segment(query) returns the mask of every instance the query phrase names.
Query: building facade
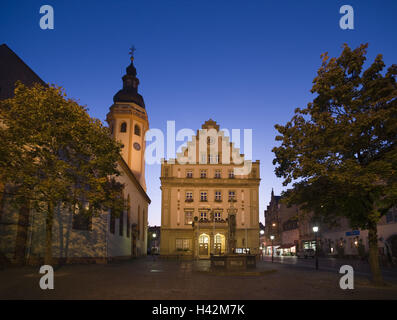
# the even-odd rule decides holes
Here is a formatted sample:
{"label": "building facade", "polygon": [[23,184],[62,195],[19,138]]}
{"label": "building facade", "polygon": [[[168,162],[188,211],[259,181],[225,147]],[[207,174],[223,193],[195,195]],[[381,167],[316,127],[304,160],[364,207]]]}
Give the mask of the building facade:
{"label": "building facade", "polygon": [[236,214],[236,242],[231,249],[237,253],[249,252],[255,254],[259,254],[259,185],[260,181],[259,168],[259,161],[252,162],[244,159],[244,155],[224,135],[216,122],[210,119],[203,124],[201,129],[192,138],[177,156],[177,159],[164,160],[161,167],[162,213],[161,211],[161,242],[160,255],[167,257],[181,255],[190,258],[207,259],[212,254],[223,254],[228,251],[229,241],[228,232],[230,212]]}
{"label": "building facade", "polygon": [[[273,249],[275,254],[295,254],[299,247],[301,241],[300,240],[299,225],[304,225],[302,218],[299,214],[298,208],[294,206],[289,207],[281,201],[281,196],[274,195],[274,191],[272,189],[270,202],[264,213],[265,217],[265,254],[271,254]],[[270,240],[273,235],[274,239]],[[299,219],[301,219],[300,224]]]}
{"label": "building facade", "polygon": [[[149,125],[143,98],[137,92],[139,81],[136,77],[136,71],[132,59],[123,78],[123,87],[113,98],[114,102],[107,117],[114,138],[121,141],[124,146],[118,165],[121,175],[115,178],[124,185],[123,196],[127,204],[126,209],[119,217],[114,216],[109,212],[104,212],[97,216],[87,217],[80,214],[78,208],[71,208],[60,204],[55,210],[54,215],[52,246],[53,257],[54,261],[69,263],[78,262],[105,262],[117,258],[127,258],[146,255],[147,242],[148,208],[150,200],[146,193],[144,153],[145,147],[143,137]],[[9,196],[4,192],[8,188],[0,183],[0,262],[23,264],[37,264],[42,262],[45,254],[45,214],[27,208],[15,208],[10,205]],[[14,81],[19,80],[26,85],[31,85],[35,83],[45,84],[12,50],[5,45],[0,45],[0,52],[1,61],[0,70],[1,99],[5,99],[13,97]]]}
{"label": "building facade", "polygon": [[[271,254],[273,249],[275,255],[294,255],[298,250],[318,248],[320,255],[331,256],[366,256],[369,249],[368,230],[352,229],[346,218],[340,218],[333,227],[323,223],[316,223],[313,219],[313,213],[303,213],[296,204],[289,207],[281,201],[281,196],[275,196],[273,190],[270,202],[265,212],[265,254]],[[381,258],[384,262],[397,263],[397,208],[393,207],[386,215],[382,217],[378,223],[378,247]],[[319,227],[316,244],[313,228],[315,225]],[[269,239],[271,235],[275,236],[273,242]]]}

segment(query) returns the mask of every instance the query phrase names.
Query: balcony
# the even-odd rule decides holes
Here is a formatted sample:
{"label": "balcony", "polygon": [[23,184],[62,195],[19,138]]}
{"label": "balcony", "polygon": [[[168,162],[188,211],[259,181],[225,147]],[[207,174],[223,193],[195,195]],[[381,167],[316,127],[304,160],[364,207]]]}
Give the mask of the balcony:
{"label": "balcony", "polygon": [[185,198],[185,202],[191,202],[195,201],[191,198],[187,198],[186,200]]}

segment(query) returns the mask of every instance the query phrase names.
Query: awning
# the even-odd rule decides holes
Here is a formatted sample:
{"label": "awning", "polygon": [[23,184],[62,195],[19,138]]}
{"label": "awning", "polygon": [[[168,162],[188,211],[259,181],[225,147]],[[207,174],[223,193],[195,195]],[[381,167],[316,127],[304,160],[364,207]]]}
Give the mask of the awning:
{"label": "awning", "polygon": [[289,249],[295,246],[295,244],[283,244],[277,249]]}

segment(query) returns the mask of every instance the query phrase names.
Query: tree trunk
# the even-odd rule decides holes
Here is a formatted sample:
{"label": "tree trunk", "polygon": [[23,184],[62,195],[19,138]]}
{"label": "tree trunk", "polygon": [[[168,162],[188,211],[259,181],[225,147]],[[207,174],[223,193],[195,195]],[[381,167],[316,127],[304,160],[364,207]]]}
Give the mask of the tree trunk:
{"label": "tree trunk", "polygon": [[28,234],[30,213],[29,201],[26,200],[22,205],[19,210],[18,218],[17,231],[15,247],[15,254],[14,254],[16,265],[24,265],[25,263]]}
{"label": "tree trunk", "polygon": [[53,223],[54,205],[50,200],[48,203],[48,210],[46,218],[46,243],[45,260],[45,264],[48,265],[52,265],[52,231]]}
{"label": "tree trunk", "polygon": [[377,232],[377,224],[372,222],[369,226],[368,230],[369,244],[369,262],[373,278],[373,281],[375,285],[380,285],[378,286],[384,285],[384,283],[379,263],[378,241]]}

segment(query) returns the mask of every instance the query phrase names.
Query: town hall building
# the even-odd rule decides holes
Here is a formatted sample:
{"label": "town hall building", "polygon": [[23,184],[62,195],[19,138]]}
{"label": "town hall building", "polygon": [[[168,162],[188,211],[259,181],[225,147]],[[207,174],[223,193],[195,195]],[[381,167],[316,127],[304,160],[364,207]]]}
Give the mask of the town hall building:
{"label": "town hall building", "polygon": [[[219,125],[211,119],[202,124],[202,129],[197,132],[177,156],[176,159],[164,160],[161,167],[161,184],[162,196],[161,219],[161,238],[160,255],[164,257],[182,256],[186,258],[204,259],[209,258],[211,254],[217,255],[229,252],[259,254],[259,186],[260,182],[259,161],[254,162],[246,160],[240,152],[219,129]],[[229,240],[230,214],[234,214],[233,222],[235,226],[234,245]]]}

